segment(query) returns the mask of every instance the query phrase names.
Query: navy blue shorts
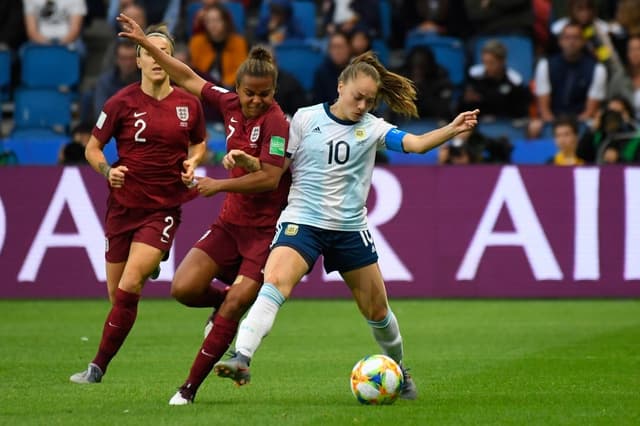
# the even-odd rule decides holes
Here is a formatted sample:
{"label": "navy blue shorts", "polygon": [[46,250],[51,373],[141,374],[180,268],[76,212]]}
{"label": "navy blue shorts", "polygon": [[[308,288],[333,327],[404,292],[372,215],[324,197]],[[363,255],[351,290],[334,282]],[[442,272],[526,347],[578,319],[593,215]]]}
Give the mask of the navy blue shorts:
{"label": "navy blue shorts", "polygon": [[327,230],[307,225],[286,222],[279,224],[271,247],[287,246],[296,250],[308,263],[310,272],[319,256],[324,255],[324,267],[327,273],[334,271],[345,272],[351,271],[378,262],[378,255],[369,230],[357,231],[341,231]]}

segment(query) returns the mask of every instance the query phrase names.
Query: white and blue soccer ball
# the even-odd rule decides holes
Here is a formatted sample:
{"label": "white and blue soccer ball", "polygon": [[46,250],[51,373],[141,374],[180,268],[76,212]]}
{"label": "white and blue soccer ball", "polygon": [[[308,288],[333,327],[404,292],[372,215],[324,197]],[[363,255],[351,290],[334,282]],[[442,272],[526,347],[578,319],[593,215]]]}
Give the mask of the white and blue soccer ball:
{"label": "white and blue soccer ball", "polygon": [[392,404],[398,397],[400,393],[404,378],[401,368],[394,360],[387,356],[379,354],[367,356],[357,362],[353,368],[351,374],[350,382],[352,393],[360,403],[370,405]]}

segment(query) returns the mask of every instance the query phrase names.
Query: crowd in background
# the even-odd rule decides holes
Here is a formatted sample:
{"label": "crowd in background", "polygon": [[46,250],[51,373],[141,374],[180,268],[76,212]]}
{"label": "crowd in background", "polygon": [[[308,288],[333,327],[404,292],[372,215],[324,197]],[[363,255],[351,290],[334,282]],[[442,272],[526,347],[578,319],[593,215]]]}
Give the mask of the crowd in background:
{"label": "crowd in background", "polygon": [[[557,152],[548,162],[564,166],[594,163],[628,163],[640,161],[640,137],[636,136],[636,122],[640,117],[640,0],[388,0],[390,16],[382,16],[378,0],[305,0],[314,2],[317,12],[315,36],[325,58],[314,74],[311,90],[306,90],[294,76],[281,69],[276,99],[290,116],[301,106],[336,99],[336,79],[352,57],[380,42],[393,53],[389,65],[397,72],[412,78],[418,90],[417,106],[421,119],[448,120],[459,111],[480,108],[483,120],[514,120],[523,123],[530,138],[540,137],[547,128],[557,144]],[[13,87],[19,84],[20,51],[26,43],[63,44],[79,52],[85,64],[91,55],[100,55],[103,68],[79,94],[78,128],[86,133],[87,123],[93,123],[105,100],[121,88],[140,79],[136,63],[136,48],[130,42],[117,38],[118,27],[115,17],[122,12],[135,19],[142,26],[165,21],[179,43],[175,54],[206,79],[233,90],[237,68],[253,44],[261,43],[273,46],[292,40],[307,38],[308,30],[292,14],[294,0],[198,0],[13,0],[0,3],[0,45],[13,51]],[[445,145],[439,153],[439,163],[509,162],[510,140],[483,134],[481,125],[478,131]],[[467,48],[467,64],[462,84],[456,84],[427,44],[405,49],[408,34],[419,32],[458,38]],[[510,53],[499,36],[519,35],[531,39],[534,70],[529,78],[507,65]],[[104,52],[89,52],[82,36],[94,20],[105,20],[113,31],[112,43]],[[240,3],[246,18],[244,28],[237,28],[228,3]],[[473,47],[478,39],[484,40],[478,60],[474,63]],[[211,124],[221,120],[215,111],[204,111]],[[386,35],[382,24],[386,17],[392,30]],[[194,15],[192,3],[202,3]],[[388,114],[383,105],[376,113]]]}

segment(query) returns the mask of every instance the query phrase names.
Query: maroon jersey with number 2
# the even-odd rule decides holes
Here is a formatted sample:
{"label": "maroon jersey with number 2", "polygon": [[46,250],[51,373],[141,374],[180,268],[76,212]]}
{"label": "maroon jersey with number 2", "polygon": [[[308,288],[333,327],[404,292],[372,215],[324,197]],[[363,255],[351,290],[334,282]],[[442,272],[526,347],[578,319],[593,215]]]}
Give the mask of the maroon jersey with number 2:
{"label": "maroon jersey with number 2", "polygon": [[134,83],[119,91],[105,103],[92,134],[103,143],[108,143],[113,136],[117,142],[118,161],[111,166],[124,165],[128,168],[123,188],[110,188],[112,197],[120,204],[129,208],[160,209],[176,207],[192,197],[181,179],[180,174],[183,170],[182,162],[187,159],[189,145],[203,142],[206,135],[204,114],[199,100],[194,96],[176,87],[165,99],[157,100],[149,96],[142,91],[139,83]]}

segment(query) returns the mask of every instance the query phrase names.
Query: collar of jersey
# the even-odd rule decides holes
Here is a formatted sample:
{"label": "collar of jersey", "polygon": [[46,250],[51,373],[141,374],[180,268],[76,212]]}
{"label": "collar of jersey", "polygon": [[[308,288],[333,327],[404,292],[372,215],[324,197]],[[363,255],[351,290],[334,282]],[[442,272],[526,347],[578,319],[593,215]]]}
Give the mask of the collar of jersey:
{"label": "collar of jersey", "polygon": [[340,124],[347,125],[353,125],[357,123],[357,122],[349,120],[343,120],[335,116],[330,110],[330,106],[328,102],[325,102],[323,105],[325,111],[328,116],[333,120]]}

